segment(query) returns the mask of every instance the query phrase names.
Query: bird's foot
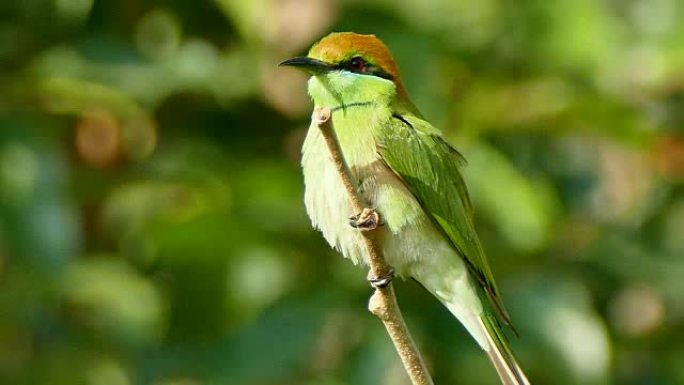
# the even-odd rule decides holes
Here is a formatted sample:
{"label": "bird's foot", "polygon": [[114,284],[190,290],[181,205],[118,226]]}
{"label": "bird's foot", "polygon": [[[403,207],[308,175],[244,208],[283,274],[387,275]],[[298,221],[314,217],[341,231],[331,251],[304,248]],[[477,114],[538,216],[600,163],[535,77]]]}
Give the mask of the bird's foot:
{"label": "bird's foot", "polygon": [[370,272],[367,279],[371,286],[377,289],[385,288],[390,284],[394,277],[395,273],[394,269],[391,266],[387,275],[385,276],[372,276]]}
{"label": "bird's foot", "polygon": [[380,217],[376,210],[368,208],[364,208],[362,212],[355,215],[349,216],[349,224],[353,227],[358,229],[362,231],[371,231],[382,225]]}

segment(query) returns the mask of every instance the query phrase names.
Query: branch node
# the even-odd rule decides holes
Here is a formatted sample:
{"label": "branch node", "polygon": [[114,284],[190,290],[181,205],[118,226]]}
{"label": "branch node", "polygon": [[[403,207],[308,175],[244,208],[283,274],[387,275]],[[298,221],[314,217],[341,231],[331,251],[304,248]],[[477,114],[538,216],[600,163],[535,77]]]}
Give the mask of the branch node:
{"label": "branch node", "polygon": [[383,289],[387,287],[391,283],[394,278],[395,273],[394,269],[390,266],[388,266],[388,274],[380,276],[374,276],[369,273],[367,279],[372,287],[376,289]]}
{"label": "branch node", "polygon": [[323,107],[320,107],[316,106],[313,113],[313,118],[316,123],[319,127],[329,121],[332,115],[331,109]]}
{"label": "branch node", "polygon": [[386,314],[384,305],[383,300],[379,294],[379,290],[375,290],[371,296],[369,300],[368,306],[368,310],[374,315],[380,319],[385,323],[388,319],[387,314]]}

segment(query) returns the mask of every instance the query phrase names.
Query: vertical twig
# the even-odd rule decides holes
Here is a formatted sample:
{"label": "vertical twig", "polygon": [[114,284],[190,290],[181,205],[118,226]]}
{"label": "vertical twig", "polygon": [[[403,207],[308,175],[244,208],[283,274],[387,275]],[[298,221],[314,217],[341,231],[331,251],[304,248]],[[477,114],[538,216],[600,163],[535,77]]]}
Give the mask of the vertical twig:
{"label": "vertical twig", "polygon": [[[413,385],[434,385],[422,357],[418,351],[401,314],[391,283],[383,287],[376,288],[369,302],[369,310],[382,321],[399,355]],[[316,107],[311,118],[316,122],[324,138],[332,160],[347,192],[354,214],[361,213],[366,206],[352,182],[350,171],[343,157],[332,122],[331,109]],[[391,273],[391,269],[386,262],[378,243],[375,238],[375,231],[364,232],[360,231],[369,256],[370,276],[375,277],[388,277]]]}

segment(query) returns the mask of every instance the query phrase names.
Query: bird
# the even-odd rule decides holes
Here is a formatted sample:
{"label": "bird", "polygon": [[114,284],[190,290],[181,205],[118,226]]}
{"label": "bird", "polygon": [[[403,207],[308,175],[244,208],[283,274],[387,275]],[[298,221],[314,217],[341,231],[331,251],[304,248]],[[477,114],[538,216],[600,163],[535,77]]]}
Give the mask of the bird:
{"label": "bird", "polygon": [[279,65],[293,67],[309,73],[308,92],[316,108],[329,108],[335,134],[355,187],[369,206],[368,212],[354,214],[345,189],[314,118],[303,142],[301,163],[305,185],[304,202],[313,227],[321,231],[328,244],[357,265],[368,265],[368,253],[364,246],[362,230],[373,229],[379,231],[377,238],[386,260],[397,276],[415,279],[444,305],[462,324],[489,358],[503,385],[530,384],[511,349],[503,330],[505,325],[513,327],[473,223],[473,207],[461,170],[467,164],[462,154],[446,141],[441,131],[430,124],[411,101],[400,76],[399,69],[387,46],[374,35],[335,31],[315,43],[305,56],[285,60]]}

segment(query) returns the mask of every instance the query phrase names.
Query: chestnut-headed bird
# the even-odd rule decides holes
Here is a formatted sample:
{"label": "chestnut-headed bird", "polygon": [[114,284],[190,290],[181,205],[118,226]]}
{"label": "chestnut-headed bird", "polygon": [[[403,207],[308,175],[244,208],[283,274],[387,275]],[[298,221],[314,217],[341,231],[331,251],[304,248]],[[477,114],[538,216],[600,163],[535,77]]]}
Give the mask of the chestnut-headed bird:
{"label": "chestnut-headed bird", "polygon": [[[463,325],[489,357],[504,385],[529,384],[516,361],[500,325],[511,323],[473,224],[473,210],[464,181],[459,170],[465,164],[462,155],[446,142],[440,131],[427,122],[410,100],[402,83],[397,66],[385,44],[373,35],[349,33],[332,33],[315,44],[306,56],[286,60],[280,64],[296,67],[309,73],[308,91],[316,107],[326,107],[332,111],[332,123],[343,155],[359,193],[379,215],[383,225],[377,228],[379,241],[387,262],[401,276],[415,279],[439,300]],[[373,223],[373,217],[352,216],[351,223],[347,220],[352,210],[346,191],[331,159],[325,142],[316,122],[312,121],[302,149],[302,163],[305,186],[305,206],[314,227],[319,229],[329,244],[356,264],[368,264],[368,257],[360,231]]]}

